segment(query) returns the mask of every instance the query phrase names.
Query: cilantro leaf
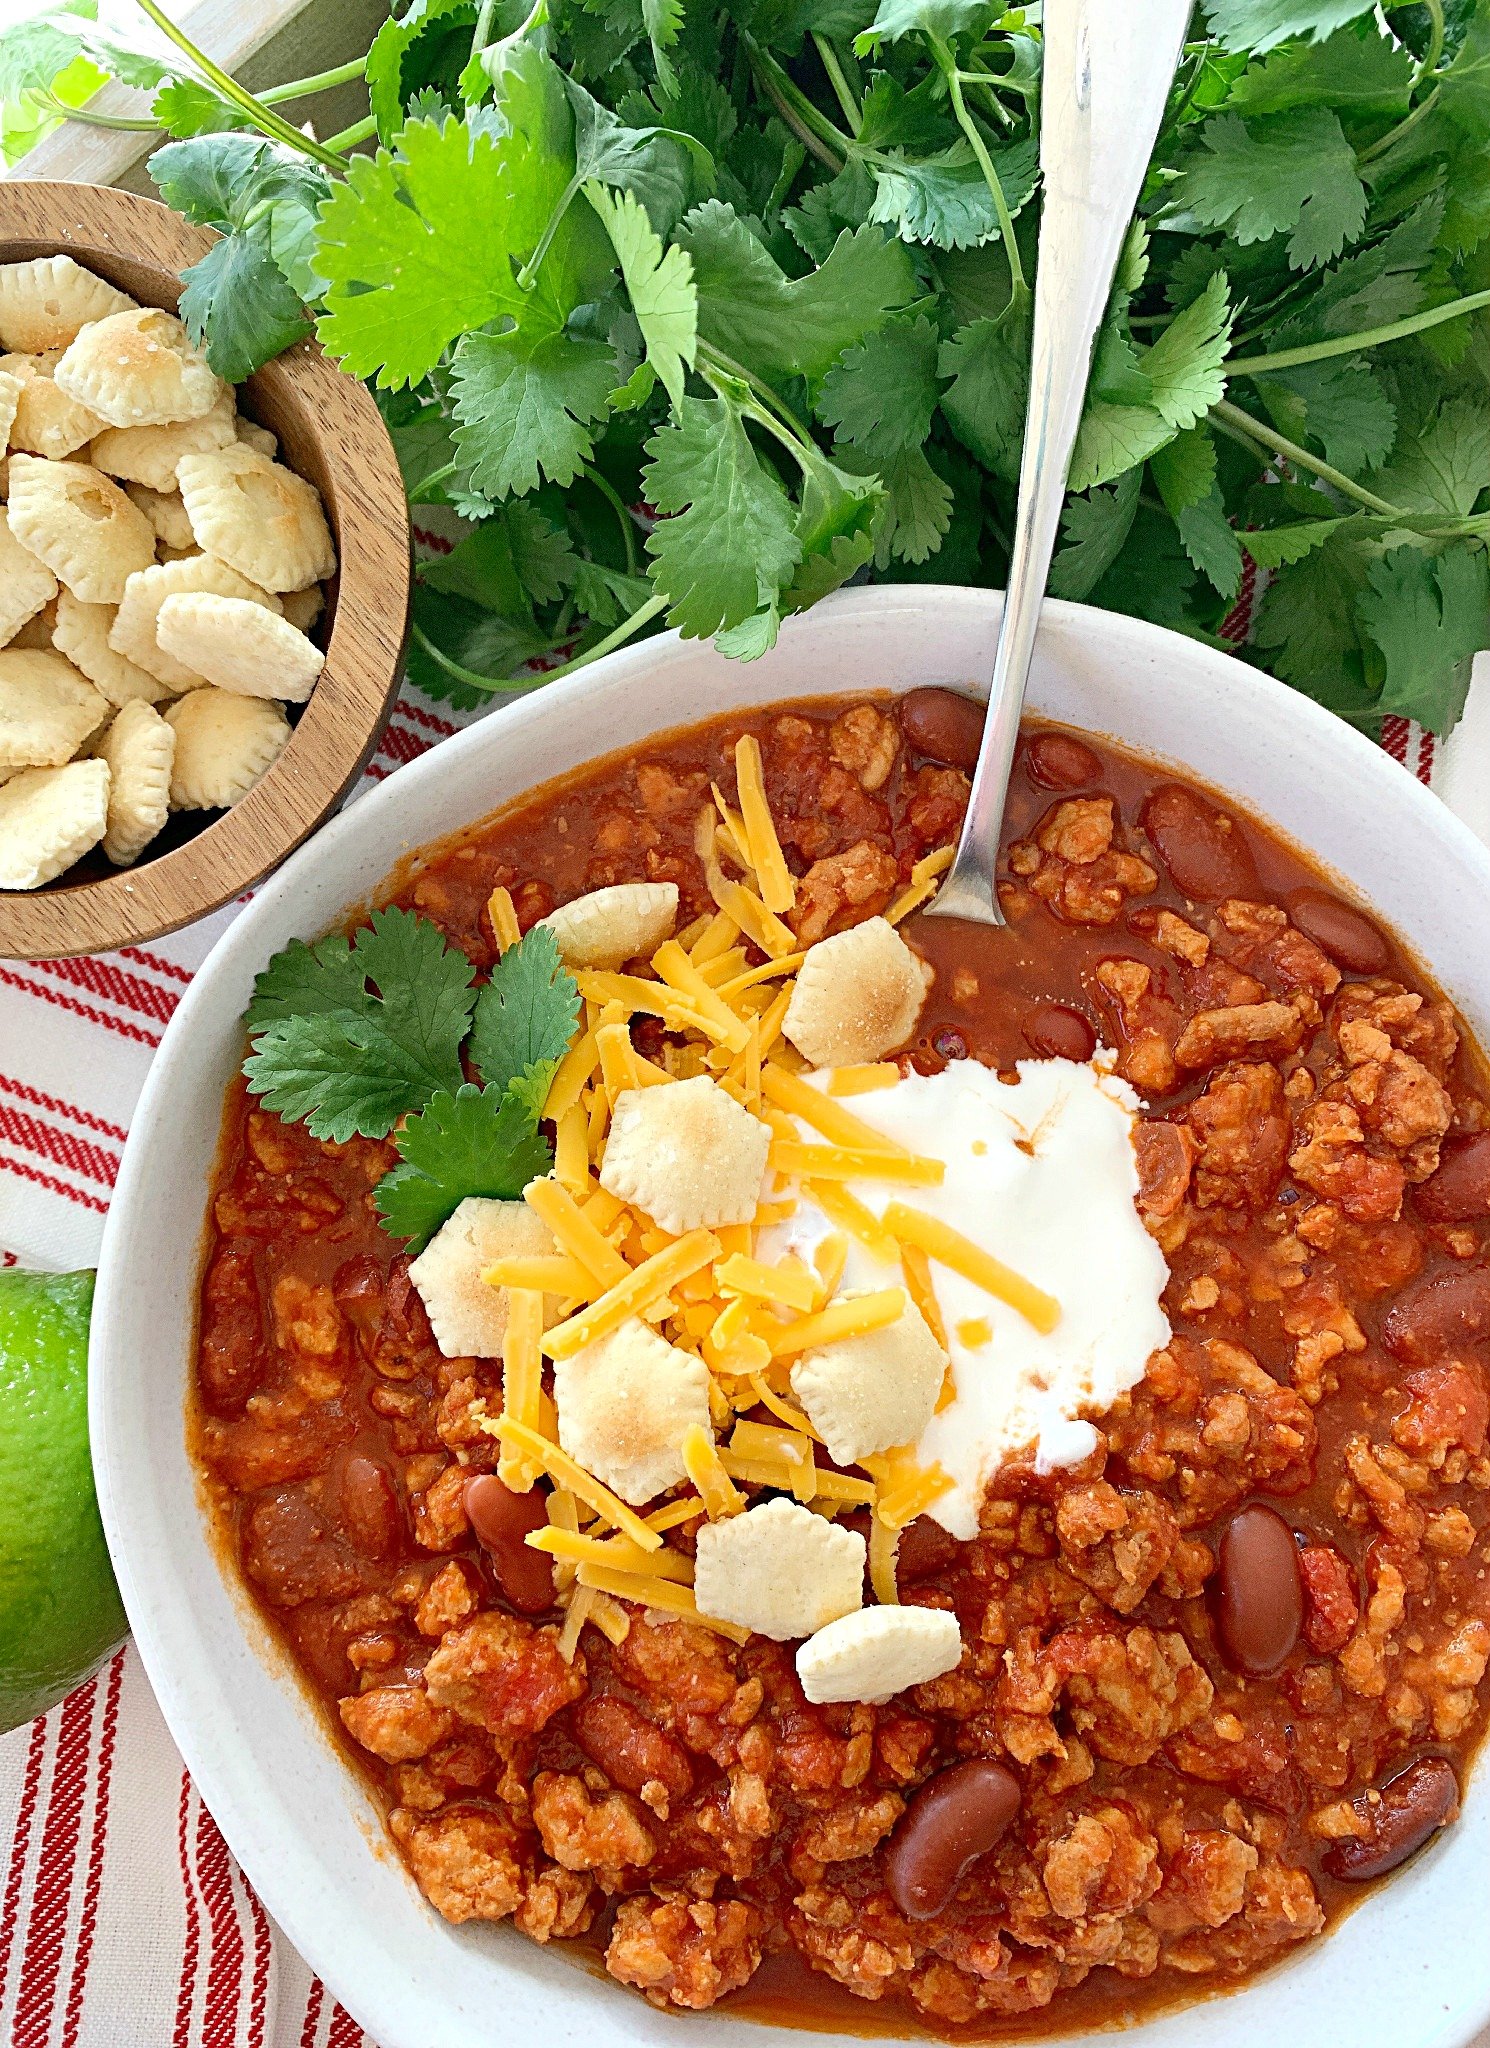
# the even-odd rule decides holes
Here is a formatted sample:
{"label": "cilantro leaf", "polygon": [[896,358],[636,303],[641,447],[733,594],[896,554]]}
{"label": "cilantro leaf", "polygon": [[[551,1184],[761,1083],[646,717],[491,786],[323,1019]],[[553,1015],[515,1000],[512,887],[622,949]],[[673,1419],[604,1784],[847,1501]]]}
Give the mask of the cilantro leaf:
{"label": "cilantro leaf", "polygon": [[211,134],[165,145],[150,158],[149,169],[165,201],[194,221],[218,230],[223,236],[200,261],[182,273],[181,316],[194,340],[205,345],[209,365],[228,381],[240,381],[311,330],[304,300],[321,286],[307,260],[317,213],[329,189],[324,173],[288,149],[258,136]]}
{"label": "cilantro leaf", "polygon": [[1253,645],[1273,656],[1273,665],[1285,679],[1356,723],[1375,724],[1374,694],[1366,689],[1360,643],[1355,621],[1355,602],[1367,585],[1367,559],[1352,537],[1342,531],[1311,551],[1302,561],[1280,568],[1269,581],[1254,624]]}
{"label": "cilantro leaf", "polygon": [[575,185],[581,188],[595,181],[628,194],[641,204],[659,236],[669,233],[689,202],[691,185],[712,192],[716,172],[710,150],[691,133],[653,122],[631,127],[567,75],[562,82],[574,113]]}
{"label": "cilantro leaf", "polygon": [[722,201],[709,201],[687,214],[674,238],[692,257],[699,301],[698,332],[762,376],[822,376],[841,353],[915,298],[918,287],[908,252],[875,226],[840,233],[824,263],[803,278],[789,278],[744,220]]}
{"label": "cilantro leaf", "polygon": [[1223,366],[1229,342],[1231,318],[1227,277],[1218,271],[1193,303],[1185,308],[1134,361],[1133,368],[1147,381],[1149,403],[1121,405],[1099,397],[1088,404],[1078,436],[1070,472],[1070,487],[1078,492],[1109,481],[1156,452],[1179,431],[1189,428],[1224,394],[1225,380]]}
{"label": "cilantro leaf", "polygon": [[1410,52],[1368,28],[1366,34],[1346,26],[1322,42],[1308,44],[1290,43],[1244,71],[1230,88],[1226,105],[1248,116],[1261,115],[1321,104],[1353,115],[1406,113],[1415,70]]}
{"label": "cilantro leaf", "polygon": [[494,963],[489,980],[477,996],[470,1052],[473,1063],[488,1088],[518,1093],[537,1118],[554,1071],[569,1045],[579,1017],[580,1000],[576,983],[562,962],[552,930],[535,925]]}
{"label": "cilantro leaf", "polygon": [[534,490],[541,475],[559,486],[571,484],[594,453],[591,427],[605,418],[615,377],[615,356],[605,343],[550,330],[533,334],[518,326],[502,334],[466,334],[455,351],[451,394],[457,421],[455,444],[469,465],[471,486],[493,500]]}
{"label": "cilantro leaf", "polygon": [[450,28],[464,29],[464,51],[470,51],[470,28],[477,16],[476,0],[414,0],[412,5],[382,23],[369,48],[365,70],[371,111],[376,122],[378,137],[386,144],[391,142],[404,122],[407,100],[440,74],[441,42]]}
{"label": "cilantro leaf", "polygon": [[1318,43],[1338,28],[1372,11],[1370,0],[1205,0],[1205,12],[1210,30],[1228,50],[1266,52],[1293,35],[1306,36]]}
{"label": "cilantro leaf", "polygon": [[[470,600],[435,592],[426,579],[415,579],[411,615],[415,630],[406,660],[406,677],[426,694],[468,711],[490,705],[491,691],[508,692],[535,686],[542,678],[536,675],[517,681],[526,665],[552,653],[551,638],[527,615],[511,616]],[[476,687],[443,665],[441,656],[469,674],[490,679],[486,689]]]}
{"label": "cilantro leaf", "polygon": [[1356,615],[1367,638],[1381,654],[1386,668],[1378,702],[1379,712],[1410,717],[1439,733],[1448,730],[1462,713],[1472,656],[1490,643],[1490,564],[1483,550],[1460,545],[1436,557],[1410,546],[1399,547],[1374,561],[1367,572],[1367,589],[1357,598]]}
{"label": "cilantro leaf", "polygon": [[275,955],[255,979],[254,992],[243,1021],[251,1038],[271,1024],[294,1018],[360,1008],[366,996],[366,972],[352,959],[351,942],[345,935],[333,934],[311,944],[297,939]]}
{"label": "cilantro leaf", "polygon": [[952,381],[941,397],[941,411],[959,439],[991,471],[1009,480],[1017,474],[1028,389],[1028,326],[1022,321],[979,318],[958,329],[939,351],[938,372]]}
{"label": "cilantro leaf", "polygon": [[1482,405],[1467,397],[1450,399],[1431,412],[1416,436],[1405,436],[1389,465],[1379,473],[1380,495],[1404,509],[1466,516],[1473,511],[1481,492],[1490,485],[1490,417]]}
{"label": "cilantro leaf", "polygon": [[895,319],[842,354],[826,375],[816,410],[821,421],[833,427],[836,443],[854,445],[879,464],[919,449],[928,438],[940,391],[937,375],[938,340],[936,327],[923,315]]}
{"label": "cilantro leaf", "polygon": [[654,582],[670,601],[669,621],[687,637],[702,637],[739,625],[774,598],[802,557],[790,502],[777,477],[762,463],[749,439],[738,405],[728,395],[708,400],[685,397],[675,423],[662,427],[646,445],[650,460],[642,476],[647,500],[664,515],[645,544],[654,561]]}
{"label": "cilantro leaf", "polygon": [[290,1120],[304,1120],[316,1137],[385,1136],[395,1121],[440,1088],[460,1085],[459,1051],[475,1000],[470,961],[457,949],[447,948],[438,928],[408,911],[380,910],[348,940],[333,937],[310,947],[295,941],[259,976],[246,1021],[254,1047],[243,1068],[252,1092],[264,1096],[267,1106]]}
{"label": "cilantro leaf", "polygon": [[401,1116],[418,1108],[429,1096],[435,1080],[419,1060],[370,1013],[324,1012],[271,1025],[256,1040],[242,1067],[251,1093],[262,1097],[265,1107],[289,1121],[303,1121],[316,1138],[342,1143],[356,1135],[384,1138]]}
{"label": "cilantro leaf", "polygon": [[1312,106],[1249,121],[1227,112],[1210,119],[1201,131],[1202,154],[1194,156],[1179,185],[1178,202],[1206,227],[1228,230],[1243,247],[1289,232],[1288,259],[1295,269],[1309,269],[1337,257],[1345,245],[1358,239],[1366,222],[1367,198],[1353,152],[1335,112]]}
{"label": "cilantro leaf", "polygon": [[1397,433],[1397,411],[1380,380],[1363,358],[1338,357],[1300,366],[1257,381],[1257,390],[1279,427],[1293,439],[1317,441],[1330,464],[1353,475],[1379,466],[1390,455]]}
{"label": "cilantro leaf", "polygon": [[1242,545],[1228,520],[1217,478],[1216,448],[1208,432],[1197,426],[1179,436],[1153,456],[1150,467],[1161,497],[1174,522],[1187,555],[1224,599],[1233,600],[1240,586],[1243,569]]}
{"label": "cilantro leaf", "polygon": [[492,1087],[480,1089],[467,1082],[453,1093],[442,1091],[403,1124],[394,1141],[403,1162],[378,1182],[373,1196],[384,1228],[417,1253],[467,1197],[517,1200],[529,1182],[546,1174],[553,1163],[550,1148],[539,1134],[527,1105],[515,1092]]}
{"label": "cilantro leaf", "polygon": [[939,550],[951,523],[955,500],[953,489],[932,464],[923,446],[908,446],[889,458],[880,470],[887,497],[873,549],[876,565],[883,570],[893,559],[921,565]]}
{"label": "cilantro leaf", "polygon": [[195,343],[203,344],[209,366],[228,383],[240,382],[312,330],[303,300],[274,259],[267,218],[222,238],[196,264],[182,272],[181,319]]}
{"label": "cilantro leaf", "polygon": [[[426,376],[449,344],[503,318],[553,331],[576,305],[595,295],[603,273],[597,266],[599,226],[585,210],[560,211],[572,169],[571,118],[552,63],[529,48],[510,53],[505,90],[528,125],[500,132],[484,111],[461,121],[412,121],[399,131],[394,150],[355,158],[321,214],[315,261],[329,283],[318,331],[323,344],[351,372],[393,389]],[[514,268],[533,255],[545,234],[550,235],[537,292],[520,288]]]}
{"label": "cilantro leaf", "polygon": [[881,0],[872,24],[855,38],[855,50],[860,56],[872,53],[884,42],[894,42],[912,33],[921,32],[946,40],[965,30],[988,23],[992,10],[987,0]]}
{"label": "cilantro leaf", "polygon": [[614,626],[645,604],[653,593],[646,578],[615,569],[587,558],[577,558],[574,563],[573,578],[574,597],[579,610],[595,624],[604,627]]}
{"label": "cilantro leaf", "polygon": [[[1003,229],[983,172],[967,140],[960,139],[930,159],[914,160],[893,151],[876,170],[876,195],[869,219],[890,226],[907,242],[927,242],[944,249],[970,248],[999,237]],[[993,166],[1011,216],[1016,218],[1032,195],[1038,179],[1038,159],[1033,141],[1024,141],[992,154]]]}
{"label": "cilantro leaf", "polygon": [[[155,93],[151,105],[151,116],[164,132],[178,140],[252,129],[252,118],[247,112],[198,80],[187,78],[167,78]],[[148,167],[153,172],[153,161]]]}
{"label": "cilantro leaf", "polygon": [[1088,597],[1120,553],[1132,527],[1138,507],[1142,469],[1134,467],[1114,485],[1069,498],[1064,509],[1062,526],[1065,542],[1053,560],[1049,585],[1052,596],[1079,601]]}
{"label": "cilantro leaf", "polygon": [[686,250],[672,246],[664,253],[662,242],[637,198],[629,191],[615,196],[593,182],[585,187],[586,195],[609,235],[646,348],[647,358],[676,407],[682,403],[685,368],[696,361],[698,297],[694,284],[692,262]]}

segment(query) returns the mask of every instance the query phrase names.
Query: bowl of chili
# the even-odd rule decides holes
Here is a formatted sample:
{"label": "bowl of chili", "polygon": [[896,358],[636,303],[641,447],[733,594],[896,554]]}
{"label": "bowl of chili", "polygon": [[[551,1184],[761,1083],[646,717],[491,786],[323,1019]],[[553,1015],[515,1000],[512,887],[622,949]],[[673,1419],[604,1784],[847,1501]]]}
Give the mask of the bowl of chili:
{"label": "bowl of chili", "polygon": [[[966,1559],[925,1531],[914,1575],[980,1624],[969,1683],[866,1709],[806,1710],[771,1644],[720,1659],[596,1647],[594,1692],[667,1737],[644,1807],[577,1693],[518,1764],[646,1831],[659,1876],[610,1873],[588,1825],[498,1832],[514,1872],[501,1898],[493,1823],[503,1804],[478,1730],[441,1722],[445,1778],[430,1784],[427,1743],[336,1746],[327,1711],[376,1637],[367,1699],[461,1632],[459,1615],[415,1627],[397,1575],[465,1552],[428,1520],[449,1445],[406,1354],[430,1345],[403,1274],[383,1259],[376,1336],[358,1369],[358,1435],[318,1431],[316,1387],[288,1311],[376,1241],[354,1145],[329,1151],[233,1096],[253,978],[279,947],[335,928],[400,861],[379,897],[417,910],[487,965],[481,908],[497,875],[528,921],[577,893],[688,859],[667,812],[678,783],[715,773],[742,727],[797,758],[784,835],[806,900],[849,923],[954,824],[967,713],[913,693],[960,683],[997,625],[996,593],[902,588],[842,594],[788,625],[775,651],[746,668],[674,639],[622,652],[496,715],[391,780],[299,853],[231,928],[181,1005],[152,1071],[110,1212],[95,1312],[90,1411],[100,1502],[127,1610],[173,1734],[232,1847],[288,1935],[383,2048],[484,2043],[495,1998],[519,2034],[652,2039],[648,2009],[563,1957],[579,1894],[603,1917],[614,1976],[696,2010],[736,1983],[733,2031],[794,2018],[843,2039],[866,2014],[902,2032],[1017,2029],[1023,2012],[1050,2039],[1137,2019],[1147,2040],[1236,2048],[1259,2032],[1458,2048],[1490,2014],[1490,1804],[1472,1753],[1484,1720],[1483,1208],[1476,1177],[1490,989],[1484,933],[1490,855],[1433,797],[1357,734],[1251,668],[1143,623],[1052,602],[1037,651],[1028,734],[1005,859],[1024,944],[1019,963],[979,961],[998,998],[924,1019],[924,1058],[1086,1057],[1100,1032],[1169,1131],[1144,1173],[1176,1339],[1110,1423],[1113,1486],[1086,1473],[1076,1497],[1013,1481]],[[944,1767],[979,1755],[1027,1780],[1021,1820],[992,1780],[976,1796],[1006,1831],[950,1924],[888,1909],[883,1845],[925,1774],[928,1740]],[[1256,1011],[1320,973],[1365,1067],[1354,1132],[1309,1108]],[[345,1578],[315,1576],[357,1548],[348,1464],[371,1453],[434,1541],[380,1535]],[[670,1886],[667,1769],[677,1750],[713,1812],[714,1882]],[[230,1239],[305,1289],[231,1327],[201,1290]],[[726,1712],[762,1725],[767,1825],[744,1847],[752,1792],[706,1760]],[[255,1426],[196,1407],[200,1334],[250,1362]],[[1302,1542],[1306,1643],[1278,1633],[1279,1520]],[[424,1894],[395,1857],[371,1852],[390,1806]],[[956,989],[955,938],[927,940],[939,992]],[[810,1832],[847,1795],[866,1834]],[[898,764],[875,793],[870,738],[890,736]],[[1173,1058],[1196,1029],[1220,1050],[1177,1072]],[[286,1190],[315,1184],[309,1223],[285,1216]],[[684,1866],[706,1870],[694,1804]],[[1309,1192],[1313,1247],[1287,1214]],[[893,849],[884,875],[858,849],[881,838]],[[1177,1143],[1188,1189],[1166,1206]],[[1443,1156],[1410,1152],[1436,1120]],[[599,733],[620,752],[585,772]],[[1421,1848],[1390,1885],[1359,1887]]]}

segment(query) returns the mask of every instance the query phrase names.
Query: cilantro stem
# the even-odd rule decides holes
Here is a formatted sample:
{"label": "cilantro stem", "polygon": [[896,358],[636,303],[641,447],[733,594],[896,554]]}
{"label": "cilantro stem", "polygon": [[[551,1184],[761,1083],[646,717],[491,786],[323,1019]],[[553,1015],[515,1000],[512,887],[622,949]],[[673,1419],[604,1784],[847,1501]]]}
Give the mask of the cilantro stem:
{"label": "cilantro stem", "polygon": [[525,291],[531,289],[539,269],[573,201],[584,182],[577,170],[559,195],[534,251],[517,273],[516,282],[519,289]]}
{"label": "cilantro stem", "polygon": [[949,46],[939,37],[929,35],[927,39],[947,81],[955,116],[975,155],[994,203],[1011,273],[1011,296],[1017,299],[1027,296],[1029,288],[1025,276],[1006,197],[982,135],[967,109],[962,90],[962,77]]}
{"label": "cilantro stem", "polygon": [[159,133],[159,123],[153,120],[108,116],[69,106],[44,88],[32,88],[31,96],[45,112],[58,118],[101,129],[146,133]]}
{"label": "cilantro stem", "polygon": [[624,643],[667,608],[670,601],[666,594],[658,594],[639,607],[601,640],[544,677],[545,682],[552,681],[575,671],[602,657]]}
{"label": "cilantro stem", "polygon": [[342,65],[264,90],[257,96],[263,105],[275,105],[360,79],[365,75],[366,56],[350,60]]}
{"label": "cilantro stem", "polygon": [[549,680],[549,676],[500,679],[487,676],[466,668],[443,653],[416,622],[411,628],[412,637],[431,660],[453,678],[469,686],[493,693],[516,693],[535,687],[541,682]]}
{"label": "cilantro stem", "polygon": [[701,339],[698,343],[698,369],[707,377],[710,362],[720,372],[743,383],[803,441],[809,437],[803,424],[785,403],[762,378],[713,344]]}
{"label": "cilantro stem", "polygon": [[1357,161],[1359,165],[1367,165],[1383,156],[1433,110],[1441,97],[1441,88],[1435,86],[1432,92],[1400,121],[1372,144],[1358,153]]}
{"label": "cilantro stem", "polygon": [[619,494],[606,477],[592,465],[586,464],[583,468],[583,476],[604,497],[615,513],[621,532],[625,553],[627,574],[637,574],[637,563],[633,522],[630,514]]}
{"label": "cilantro stem", "polygon": [[856,148],[853,139],[843,134],[799,89],[779,64],[748,32],[742,31],[740,39],[755,78],[785,123],[811,153],[836,175]]}
{"label": "cilantro stem", "polygon": [[956,73],[959,84],[982,86],[991,91],[990,110],[1006,128],[1012,127],[1014,118],[997,97],[997,93],[1002,81],[992,74],[959,68]]}
{"label": "cilantro stem", "polygon": [[613,651],[666,609],[670,599],[660,594],[650,599],[594,645],[559,666],[540,675],[500,679],[487,676],[466,668],[443,653],[416,622],[411,633],[424,653],[455,680],[492,694],[517,694],[557,680]]}
{"label": "cilantro stem", "polygon": [[458,460],[452,460],[420,479],[408,491],[409,504],[418,504],[436,502],[429,494],[457,471],[461,465]]}
{"label": "cilantro stem", "polygon": [[370,113],[328,139],[325,146],[333,150],[343,150],[354,146],[374,134],[377,127],[376,117]]}
{"label": "cilantro stem", "polygon": [[1445,322],[1490,307],[1490,290],[1483,290],[1381,326],[1266,355],[1230,359],[1223,364],[1225,374],[1259,376],[1406,338]]}
{"label": "cilantro stem", "polygon": [[1345,496],[1352,498],[1372,511],[1393,517],[1404,518],[1408,515],[1346,475],[1228,401],[1220,400],[1211,409],[1209,417],[1234,439],[1251,440],[1269,452],[1313,474]]}
{"label": "cilantro stem", "polygon": [[812,30],[811,38],[845,118],[856,136],[862,120],[862,109],[857,102],[845,76],[836,52],[825,36],[817,30]]}
{"label": "cilantro stem", "polygon": [[470,57],[473,62],[479,59],[489,40],[492,22],[495,11],[496,0],[481,0],[470,48]]}
{"label": "cilantro stem", "polygon": [[310,157],[332,171],[343,171],[346,167],[345,160],[277,115],[204,54],[153,0],[137,0],[137,4],[171,42],[187,56],[219,94],[241,110],[267,136]]}
{"label": "cilantro stem", "polygon": [[1413,90],[1435,71],[1442,55],[1445,41],[1446,25],[1442,0],[1423,0],[1430,19],[1430,32],[1428,45],[1416,71],[1413,83]]}

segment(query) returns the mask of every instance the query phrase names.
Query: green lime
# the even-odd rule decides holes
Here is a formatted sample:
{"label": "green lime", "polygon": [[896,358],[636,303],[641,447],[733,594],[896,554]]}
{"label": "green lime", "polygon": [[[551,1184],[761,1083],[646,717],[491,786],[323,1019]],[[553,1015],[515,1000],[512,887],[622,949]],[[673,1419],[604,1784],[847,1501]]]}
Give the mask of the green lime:
{"label": "green lime", "polygon": [[106,1549],[93,1483],[87,1432],[87,1351],[94,1273],[51,1275],[12,1270],[0,1272],[0,1734],[41,1714],[92,1672],[126,1634],[128,1626]]}

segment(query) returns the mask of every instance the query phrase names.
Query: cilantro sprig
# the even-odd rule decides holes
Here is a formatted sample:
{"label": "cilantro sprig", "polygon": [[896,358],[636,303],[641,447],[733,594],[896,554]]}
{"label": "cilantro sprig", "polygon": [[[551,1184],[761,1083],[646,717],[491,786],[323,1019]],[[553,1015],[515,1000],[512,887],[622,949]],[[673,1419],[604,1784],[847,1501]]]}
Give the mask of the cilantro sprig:
{"label": "cilantro sprig", "polygon": [[[414,504],[453,507],[473,529],[417,588],[410,671],[426,691],[472,706],[667,623],[745,659],[769,648],[784,619],[853,577],[999,584],[1006,575],[1025,406],[1038,207],[1040,32],[1035,10],[957,0],[415,0],[382,24],[364,60],[254,96],[209,63],[152,0],[139,0],[170,48],[103,34],[79,1],[6,32],[0,101],[51,121],[105,73],[139,93],[139,120],[176,138],[151,161],[164,196],[223,237],[188,276],[183,315],[223,374],[238,377],[306,330],[377,389]],[[1489,643],[1490,459],[1490,0],[1199,0],[1092,371],[1052,587],[1216,642],[1252,562],[1263,590],[1247,655],[1367,730],[1398,711],[1443,731],[1459,716],[1472,654]],[[329,141],[302,131],[307,93],[364,78],[369,113]],[[318,1085],[310,1045],[295,1097]]]}
{"label": "cilantro sprig", "polygon": [[[478,990],[473,965],[433,924],[411,912],[386,908],[353,934],[290,943],[258,976],[244,1022],[252,1046],[243,1068],[251,1092],[286,1121],[303,1121],[314,1137],[335,1141],[392,1136],[402,1163],[379,1181],[374,1197],[385,1229],[419,1248],[468,1195],[513,1199],[553,1162],[539,1125],[551,1078],[577,1026],[581,999],[549,929],[536,926],[501,957]],[[466,1079],[467,1060],[481,1084]]]}

